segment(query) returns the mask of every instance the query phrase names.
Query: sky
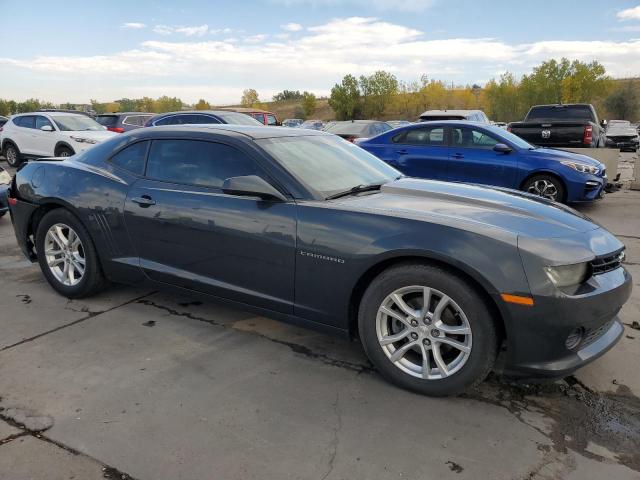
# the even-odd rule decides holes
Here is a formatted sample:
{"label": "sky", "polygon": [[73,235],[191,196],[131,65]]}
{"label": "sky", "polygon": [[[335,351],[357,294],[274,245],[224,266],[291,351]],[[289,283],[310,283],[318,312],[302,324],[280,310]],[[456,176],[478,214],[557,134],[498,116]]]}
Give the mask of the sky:
{"label": "sky", "polygon": [[33,97],[54,102],[86,103],[91,99],[105,102],[123,98],[170,95],[192,104],[201,98],[218,105],[237,103],[244,89],[255,88],[264,101],[283,89],[309,91],[324,96],[345,74],[366,75],[382,68],[393,73],[401,81],[415,81],[422,75],[456,84],[481,84],[507,71],[520,75],[546,59],[565,57],[586,61],[599,60],[613,77],[640,76],[640,0],[483,0],[255,0],[251,1],[141,0],[78,1],[0,0],[0,15],[6,28],[0,46],[0,98],[20,100]]}

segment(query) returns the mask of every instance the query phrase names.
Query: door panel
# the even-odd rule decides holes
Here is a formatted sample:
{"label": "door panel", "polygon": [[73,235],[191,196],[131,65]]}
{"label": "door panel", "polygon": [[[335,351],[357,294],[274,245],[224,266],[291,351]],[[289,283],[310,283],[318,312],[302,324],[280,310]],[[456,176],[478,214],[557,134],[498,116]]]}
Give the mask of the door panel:
{"label": "door panel", "polygon": [[147,275],[155,280],[286,313],[292,313],[295,243],[295,204],[268,202],[246,197],[238,197],[215,192],[203,187],[193,187],[141,179],[132,186],[126,199],[125,214],[127,227],[138,252],[141,266]]}
{"label": "door panel", "polygon": [[403,136],[389,146],[389,163],[406,175],[414,177],[445,180],[447,176],[447,167],[449,156],[449,149],[446,143],[446,131],[444,127],[438,125],[411,129],[407,130]]}
{"label": "door panel", "polygon": [[453,127],[451,131],[451,147],[448,168],[448,179],[454,181],[492,185],[510,188],[518,188],[515,184],[517,168],[517,154],[515,150],[509,153],[495,152],[492,147],[500,141],[483,130],[464,127]]}
{"label": "door panel", "polygon": [[50,121],[45,116],[36,116],[35,123],[35,127],[31,133],[31,141],[33,146],[34,154],[45,156],[50,156],[54,155],[55,144],[57,143],[56,138],[57,136],[55,131],[43,131],[39,129],[43,126],[48,125],[54,128]]}

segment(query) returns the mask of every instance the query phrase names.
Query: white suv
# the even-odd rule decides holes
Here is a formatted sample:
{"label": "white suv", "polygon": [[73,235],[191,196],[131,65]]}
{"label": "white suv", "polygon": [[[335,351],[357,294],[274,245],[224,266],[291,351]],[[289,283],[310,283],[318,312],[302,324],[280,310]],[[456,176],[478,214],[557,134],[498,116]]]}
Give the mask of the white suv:
{"label": "white suv", "polygon": [[67,157],[83,151],[97,143],[118,134],[110,131],[86,115],[63,112],[35,112],[23,114],[14,115],[2,126],[2,152],[10,166],[16,167],[26,159],[30,158],[51,157]]}

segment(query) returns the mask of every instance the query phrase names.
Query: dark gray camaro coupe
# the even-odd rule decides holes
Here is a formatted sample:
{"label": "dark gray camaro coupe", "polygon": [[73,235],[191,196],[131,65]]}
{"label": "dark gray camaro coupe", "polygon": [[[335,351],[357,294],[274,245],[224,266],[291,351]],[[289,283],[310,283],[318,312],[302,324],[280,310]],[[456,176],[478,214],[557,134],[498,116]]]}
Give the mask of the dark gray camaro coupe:
{"label": "dark gray camaro coupe", "polygon": [[623,267],[624,246],[613,235],[569,208],[520,193],[491,188],[407,178],[357,146],[327,133],[296,129],[228,126],[143,128],[105,142],[73,158],[28,163],[15,175],[7,198],[18,241],[25,255],[38,263],[53,288],[71,299],[97,292],[107,281],[169,285],[207,294],[268,316],[359,338],[371,362],[388,379],[406,388],[430,395],[455,394],[483,379],[496,363],[507,374],[528,377],[566,375],[610,349],[624,331],[616,315],[631,293],[631,277]]}

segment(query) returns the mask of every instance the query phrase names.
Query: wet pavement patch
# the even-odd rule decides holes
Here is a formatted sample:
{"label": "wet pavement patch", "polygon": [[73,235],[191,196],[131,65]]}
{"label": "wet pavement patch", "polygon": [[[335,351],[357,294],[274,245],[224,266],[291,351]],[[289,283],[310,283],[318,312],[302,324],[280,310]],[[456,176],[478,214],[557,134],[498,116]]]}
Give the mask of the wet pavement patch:
{"label": "wet pavement patch", "polygon": [[448,461],[444,463],[447,465],[448,465],[449,469],[454,472],[457,473],[461,473],[464,469],[462,466],[455,462],[451,461]]}
{"label": "wet pavement patch", "polygon": [[153,320],[149,320],[149,321],[142,323],[142,325],[147,327],[151,327],[155,326],[156,322]]}
{"label": "wet pavement patch", "polygon": [[[573,377],[569,377],[564,381],[531,385],[519,384],[509,384],[492,377],[472,392],[462,396],[505,408],[521,422],[533,428],[550,440],[552,449],[559,453],[565,454],[569,449],[585,457],[599,461],[609,459],[595,451],[610,451],[615,461],[636,471],[640,471],[640,399],[632,395],[631,391],[624,385],[619,385],[615,393],[600,393],[590,390]],[[549,428],[541,427],[531,421],[531,414],[541,415],[549,420]],[[602,448],[594,449],[594,444]]]}
{"label": "wet pavement patch", "polygon": [[23,304],[30,304],[32,301],[30,295],[23,294],[19,294],[15,296],[20,299]]}

